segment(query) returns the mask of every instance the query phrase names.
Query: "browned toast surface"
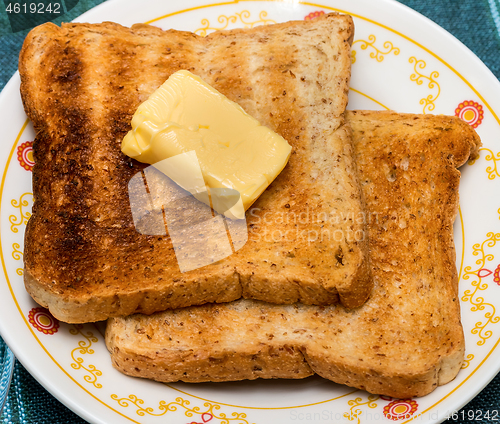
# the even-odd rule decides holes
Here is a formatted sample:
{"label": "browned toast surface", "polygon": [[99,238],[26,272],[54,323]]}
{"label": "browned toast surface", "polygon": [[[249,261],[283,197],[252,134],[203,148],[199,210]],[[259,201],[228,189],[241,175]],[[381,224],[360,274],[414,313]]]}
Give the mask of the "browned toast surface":
{"label": "browned toast surface", "polygon": [[141,314],[108,320],[106,340],[115,367],[126,374],[169,382],[181,380],[189,382],[218,381],[264,378],[301,378],[315,373],[339,383],[398,398],[422,396],[453,379],[463,363],[464,339],[461,323],[452,225],[458,210],[459,166],[478,153],[480,139],[472,128],[456,117],[402,114],[391,112],[354,111],[345,114],[353,130],[356,158],[365,196],[372,272],[375,285],[373,294],[363,306],[355,310],[347,310],[341,306],[273,305],[257,301],[241,300],[222,305],[213,304],[174,310],[147,316]]}
{"label": "browned toast surface", "polygon": [[[310,21],[298,21],[250,29],[217,32],[203,38],[189,32],[167,31],[141,24],[126,28],[114,23],[42,25],[29,32],[20,55],[21,92],[25,109],[35,128],[33,183],[34,199],[33,215],[27,226],[25,248],[25,284],[32,297],[64,322],[88,322],[138,312],[150,313],[160,310],[210,302],[225,302],[244,297],[279,303],[333,304],[339,300],[348,307],[360,306],[370,294],[372,283],[369,273],[359,182],[353,161],[350,129],[344,118],[350,72],[349,46],[354,32],[351,17],[332,14]],[[182,68],[198,75],[263,123],[283,136],[294,148],[288,165],[246,214],[250,239],[239,252],[221,261],[183,274],[179,271],[170,237],[140,235],[133,226],[127,190],[128,181],[145,167],[121,154],[120,145],[137,107],[174,72]]]}

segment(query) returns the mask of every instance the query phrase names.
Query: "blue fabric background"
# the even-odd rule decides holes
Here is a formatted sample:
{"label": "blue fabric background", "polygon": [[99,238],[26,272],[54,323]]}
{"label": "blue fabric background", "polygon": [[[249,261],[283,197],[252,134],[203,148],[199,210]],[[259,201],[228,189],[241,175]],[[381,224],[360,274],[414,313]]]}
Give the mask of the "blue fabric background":
{"label": "blue fabric background", "polygon": [[[435,1],[421,0],[401,0],[401,2],[426,16],[450,32],[466,45],[486,64],[496,77],[500,79],[500,0],[439,0]],[[24,368],[21,364],[16,363],[10,391],[5,408],[0,417],[0,424],[20,423],[25,424],[58,424],[67,423],[76,424],[85,422],[52,397]],[[12,27],[30,24],[25,22],[10,22],[5,9],[6,0],[4,0],[0,12],[0,91],[17,69],[17,57],[28,28],[12,34]],[[479,395],[463,408],[465,418],[469,411],[487,411],[500,410],[500,375],[498,375]],[[102,3],[102,0],[61,0],[61,7],[66,13],[53,22],[70,21],[96,5]],[[469,421],[460,419],[462,412],[454,422],[463,423]],[[488,419],[481,422],[493,422]],[[0,337],[0,343],[4,343]]]}

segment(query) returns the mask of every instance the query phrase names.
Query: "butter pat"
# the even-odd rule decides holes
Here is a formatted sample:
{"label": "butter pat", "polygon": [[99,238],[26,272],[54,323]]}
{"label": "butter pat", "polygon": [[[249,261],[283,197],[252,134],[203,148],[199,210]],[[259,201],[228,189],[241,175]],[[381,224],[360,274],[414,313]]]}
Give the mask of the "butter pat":
{"label": "butter pat", "polygon": [[[209,188],[220,189],[233,189],[228,191],[234,197],[234,189],[240,194],[244,209],[247,210],[284,168],[291,154],[291,147],[285,139],[268,128],[263,126],[238,105],[210,86],[197,76],[184,70],[175,73],[144,102],[138,108],[132,119],[132,128],[122,141],[122,152],[141,162],[153,164],[180,154],[195,151],[205,183]],[[218,190],[219,198],[217,204],[234,204],[233,199],[223,200],[224,190]]]}

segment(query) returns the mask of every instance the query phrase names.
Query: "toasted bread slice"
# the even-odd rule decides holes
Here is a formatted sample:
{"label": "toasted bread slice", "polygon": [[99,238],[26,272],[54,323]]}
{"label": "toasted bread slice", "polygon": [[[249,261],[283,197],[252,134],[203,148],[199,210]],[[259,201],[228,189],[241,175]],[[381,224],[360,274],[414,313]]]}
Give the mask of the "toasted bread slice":
{"label": "toasted bread slice", "polygon": [[257,301],[241,300],[222,305],[212,304],[163,312],[149,316],[139,314],[124,318],[109,319],[106,333],[106,342],[115,367],[126,374],[168,382],[181,380],[189,382],[222,381],[263,378],[302,378],[316,373],[335,382],[398,398],[422,396],[453,379],[461,367],[464,351],[464,338],[461,324],[452,227],[458,208],[459,167],[469,158],[477,156],[480,140],[472,128],[456,117],[357,111],[346,113],[353,130],[356,156],[367,204],[371,264],[375,287],[372,297],[358,310],[347,310],[340,306],[273,305]]}
{"label": "toasted bread slice", "polygon": [[[128,29],[115,23],[42,25],[29,32],[20,55],[21,92],[25,109],[35,128],[33,183],[34,199],[33,214],[27,226],[25,242],[25,285],[31,296],[61,321],[76,323],[95,321],[136,312],[150,313],[161,310],[209,302],[225,302],[244,297],[279,303],[333,304],[339,300],[348,307],[357,307],[368,299],[372,286],[368,263],[360,185],[353,162],[350,129],[344,119],[350,73],[350,44],[354,32],[350,16],[330,14],[312,21],[298,21],[246,29],[217,32],[204,38],[188,32],[164,31],[141,23]],[[241,250],[221,261],[181,274],[169,236],[142,235],[134,228],[127,190],[128,181],[145,167],[122,154],[119,147],[137,107],[175,71],[186,68],[236,102],[265,125],[282,135],[294,147],[289,163],[247,213],[249,240]]]}

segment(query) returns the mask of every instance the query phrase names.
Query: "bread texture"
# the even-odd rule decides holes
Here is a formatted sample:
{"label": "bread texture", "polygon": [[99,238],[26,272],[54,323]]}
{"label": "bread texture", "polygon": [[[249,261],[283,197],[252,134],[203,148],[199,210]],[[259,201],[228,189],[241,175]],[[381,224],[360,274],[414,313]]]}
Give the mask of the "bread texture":
{"label": "bread texture", "polygon": [[[363,212],[361,189],[354,164],[351,131],[344,118],[350,74],[350,47],[354,28],[350,16],[329,14],[312,21],[297,21],[260,27],[217,32],[206,37],[140,24],[127,28],[114,23],[90,24],[68,23],[59,27],[49,22],[34,29],[27,36],[20,55],[21,94],[26,112],[35,127],[33,182],[34,204],[25,239],[25,285],[31,296],[59,320],[71,323],[91,322],[138,312],[149,314],[161,310],[211,302],[226,302],[243,297],[278,303],[332,304],[339,301],[351,309],[365,302],[372,289],[363,224],[359,218]],[[170,237],[140,234],[133,225],[127,189],[128,181],[145,167],[122,154],[119,147],[137,107],[175,71],[186,68],[237,103],[258,120],[284,137],[294,147],[288,165],[247,212],[249,240],[241,250],[221,261],[184,273],[179,271]]]}
{"label": "bread texture", "polygon": [[273,305],[259,301],[241,300],[222,305],[213,304],[167,311],[147,316],[139,314],[124,318],[109,319],[106,333],[106,342],[115,367],[126,374],[165,382],[184,381],[188,382],[223,381],[263,378],[302,378],[316,373],[335,382],[396,398],[406,398],[425,395],[454,378],[462,366],[464,351],[464,337],[461,323],[453,232],[453,224],[458,208],[459,167],[478,154],[480,139],[472,128],[457,117],[403,114],[393,112],[355,111],[345,115],[353,130],[356,160],[365,197],[372,272],[375,285],[372,296],[362,307],[350,311],[339,305],[320,307],[301,304],[289,305]]}

